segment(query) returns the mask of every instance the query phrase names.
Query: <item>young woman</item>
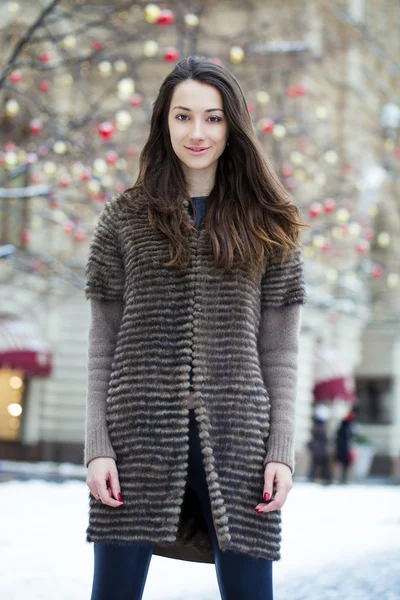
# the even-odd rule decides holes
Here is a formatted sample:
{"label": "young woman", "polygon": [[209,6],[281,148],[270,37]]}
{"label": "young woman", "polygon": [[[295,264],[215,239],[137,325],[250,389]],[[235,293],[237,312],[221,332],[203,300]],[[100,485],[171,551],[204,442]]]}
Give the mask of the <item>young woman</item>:
{"label": "young woman", "polygon": [[92,600],[141,599],[152,554],[215,564],[222,599],[272,600],[272,562],[280,558],[281,522],[279,513],[291,488],[294,465],[294,424],[300,307],[306,301],[302,258],[299,245],[300,214],[271,168],[256,137],[241,87],[229,71],[200,56],[182,60],[163,81],[153,108],[149,137],[140,156],[140,170],[136,184],[105,204],[92,239],[86,271],[86,295],[91,301],[85,459],[90,505],[87,541],[94,543],[94,571]]}

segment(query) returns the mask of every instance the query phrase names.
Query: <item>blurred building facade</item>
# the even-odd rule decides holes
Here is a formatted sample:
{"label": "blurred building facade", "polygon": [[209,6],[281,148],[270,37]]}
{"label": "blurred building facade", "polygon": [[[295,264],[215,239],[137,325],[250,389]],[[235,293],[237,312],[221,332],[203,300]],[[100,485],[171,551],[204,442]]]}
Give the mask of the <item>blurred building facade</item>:
{"label": "blurred building facade", "polygon": [[[376,261],[389,252],[394,282],[399,263],[399,177],[391,152],[398,142],[399,125],[382,123],[382,108],[389,104],[399,104],[399,73],[394,67],[400,51],[395,19],[399,14],[397,0],[387,0],[383,10],[380,2],[367,0],[344,0],[340,2],[309,2],[305,5],[289,0],[266,2],[252,2],[251,14],[241,2],[204,3],[202,30],[205,39],[188,48],[189,52],[225,55],[226,46],[242,36],[241,44],[252,57],[251,67],[244,61],[236,66],[235,72],[249,96],[261,84],[270,96],[269,111],[286,111],[281,94],[282,78],[302,83],[308,92],[297,104],[297,118],[311,130],[322,105],[331,117],[314,132],[320,154],[335,145],[341,171],[354,164],[362,174],[361,182],[338,177],[338,171],[327,171],[323,185],[338,198],[343,197],[356,204],[360,220],[374,206],[380,206],[375,220],[377,230],[389,233],[390,247],[373,246],[372,251]],[[306,252],[306,273],[309,286],[309,301],[304,309],[300,339],[296,442],[298,475],[306,473],[309,461],[307,447],[312,430],[315,347],[318,339],[337,350],[355,375],[359,400],[360,429],[378,450],[372,472],[395,474],[400,455],[400,345],[398,289],[383,282],[347,277],[340,286],[326,279],[325,274],[331,267],[329,255],[322,259],[313,252]],[[4,458],[82,462],[87,378],[87,343],[90,313],[82,289],[56,277],[43,280],[31,273],[26,273],[11,262],[2,266],[0,294],[1,312],[34,322],[39,326],[41,339],[51,346],[52,371],[46,375],[22,375],[24,387],[22,414],[12,416],[20,422],[13,440],[5,435],[0,441],[0,455]],[[69,242],[39,228],[33,235],[32,248],[60,258],[68,254],[70,270],[82,276],[89,242],[67,248]],[[146,63],[138,67],[137,78],[154,98],[166,66]],[[296,146],[287,139],[284,146],[272,137],[263,142],[278,170]],[[308,209],[311,198],[320,196],[318,178],[292,191],[295,199],[304,212]],[[349,250],[335,260],[350,273],[357,258]],[[3,231],[0,245],[10,244],[9,231]],[[98,217],[88,211],[86,219],[93,227]],[[60,93],[60,102],[73,102],[72,97]],[[318,151],[311,164],[319,165]],[[271,74],[263,79],[263,68]],[[248,28],[243,40],[243,24]]]}

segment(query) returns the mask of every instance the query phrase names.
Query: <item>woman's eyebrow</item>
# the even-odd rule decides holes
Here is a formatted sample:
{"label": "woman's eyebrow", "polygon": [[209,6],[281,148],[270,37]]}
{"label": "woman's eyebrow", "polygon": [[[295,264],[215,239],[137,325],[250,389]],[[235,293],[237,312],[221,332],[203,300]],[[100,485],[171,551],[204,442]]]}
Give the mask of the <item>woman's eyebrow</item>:
{"label": "woman's eyebrow", "polygon": [[[209,108],[211,109],[207,109],[203,112],[212,112],[219,111],[224,112],[223,109],[219,108]],[[177,106],[172,109],[172,110],[177,109],[184,110],[190,112],[192,112],[191,109],[183,106]]]}

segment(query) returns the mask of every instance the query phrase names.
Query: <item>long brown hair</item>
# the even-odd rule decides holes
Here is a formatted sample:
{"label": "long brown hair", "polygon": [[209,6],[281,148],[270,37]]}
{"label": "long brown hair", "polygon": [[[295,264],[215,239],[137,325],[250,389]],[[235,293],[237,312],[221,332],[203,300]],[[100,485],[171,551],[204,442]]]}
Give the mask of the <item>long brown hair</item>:
{"label": "long brown hair", "polygon": [[189,259],[188,231],[192,226],[184,216],[184,200],[191,202],[181,164],[171,145],[168,126],[168,115],[175,86],[186,80],[193,80],[214,86],[221,94],[228,127],[228,138],[229,142],[218,161],[215,184],[209,195],[204,227],[208,230],[212,243],[216,264],[228,270],[234,266],[246,266],[256,273],[261,273],[267,253],[271,251],[282,251],[283,262],[290,248],[299,247],[300,227],[309,227],[300,221],[301,214],[282,184],[268,160],[256,136],[243,92],[237,80],[228,70],[203,57],[191,56],[177,64],[173,70],[163,81],[153,107],[149,136],[141,152],[139,173],[135,184],[126,191],[142,189],[146,198],[150,222],[169,238],[170,260],[165,266],[187,267]]}

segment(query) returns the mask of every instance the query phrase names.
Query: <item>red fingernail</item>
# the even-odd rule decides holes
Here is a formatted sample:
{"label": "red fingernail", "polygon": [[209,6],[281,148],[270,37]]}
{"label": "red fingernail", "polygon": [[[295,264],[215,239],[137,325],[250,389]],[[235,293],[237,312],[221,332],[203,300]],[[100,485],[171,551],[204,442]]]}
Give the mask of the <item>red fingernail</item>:
{"label": "red fingernail", "polygon": [[269,493],[265,492],[264,495],[264,500],[265,502],[269,501],[271,496],[270,495]]}
{"label": "red fingernail", "polygon": [[118,501],[122,502],[122,497],[121,493],[118,493],[117,500],[118,498]]}

